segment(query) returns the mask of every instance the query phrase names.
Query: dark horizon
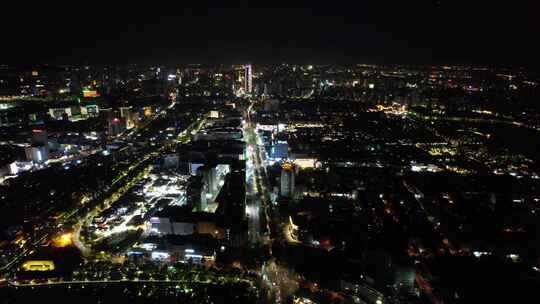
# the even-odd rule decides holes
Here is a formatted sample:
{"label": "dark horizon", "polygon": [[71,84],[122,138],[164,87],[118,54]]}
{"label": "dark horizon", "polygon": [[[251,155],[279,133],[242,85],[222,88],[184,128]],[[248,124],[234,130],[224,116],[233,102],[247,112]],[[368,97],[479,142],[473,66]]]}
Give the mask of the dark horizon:
{"label": "dark horizon", "polygon": [[313,3],[309,5],[296,4],[288,7],[246,4],[236,6],[219,4],[205,6],[140,6],[136,4],[111,4],[95,1],[67,5],[57,4],[35,4],[9,10],[9,15],[0,21],[1,28],[8,29],[3,38],[5,45],[0,51],[2,63],[15,64],[65,64],[80,63],[101,64],[146,63],[171,64],[200,63],[204,64],[249,62],[266,63],[295,62],[319,64],[324,63],[431,64],[498,65],[538,67],[538,36],[540,27],[534,17],[535,5],[527,2],[510,6],[492,3],[487,8],[480,4],[469,4],[463,1],[415,1],[411,4],[369,1],[355,4]]}

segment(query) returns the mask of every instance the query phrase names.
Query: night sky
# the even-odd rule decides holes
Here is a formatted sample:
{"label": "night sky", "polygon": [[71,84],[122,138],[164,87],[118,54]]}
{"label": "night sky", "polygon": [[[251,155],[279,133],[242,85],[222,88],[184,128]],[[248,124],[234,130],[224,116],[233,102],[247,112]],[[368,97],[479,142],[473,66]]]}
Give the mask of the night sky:
{"label": "night sky", "polygon": [[320,63],[372,62],[377,63],[440,63],[511,64],[537,67],[539,63],[540,11],[533,1],[314,1],[309,2],[281,1],[219,1],[230,5],[199,1],[71,1],[64,4],[60,1],[42,1],[38,4],[26,3],[3,9],[3,14],[0,18],[0,63],[134,63],[231,63],[238,62],[275,63],[279,62]]}

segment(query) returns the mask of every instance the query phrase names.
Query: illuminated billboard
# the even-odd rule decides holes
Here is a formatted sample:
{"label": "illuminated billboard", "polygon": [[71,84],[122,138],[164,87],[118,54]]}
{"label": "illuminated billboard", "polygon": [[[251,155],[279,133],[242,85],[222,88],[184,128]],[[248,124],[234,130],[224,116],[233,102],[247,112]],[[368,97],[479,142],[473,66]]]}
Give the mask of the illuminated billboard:
{"label": "illuminated billboard", "polygon": [[55,269],[55,266],[53,261],[47,260],[31,260],[27,261],[22,264],[22,268],[26,271],[51,271]]}
{"label": "illuminated billboard", "polygon": [[83,90],[83,97],[88,98],[95,98],[100,96],[98,92],[95,90]]}

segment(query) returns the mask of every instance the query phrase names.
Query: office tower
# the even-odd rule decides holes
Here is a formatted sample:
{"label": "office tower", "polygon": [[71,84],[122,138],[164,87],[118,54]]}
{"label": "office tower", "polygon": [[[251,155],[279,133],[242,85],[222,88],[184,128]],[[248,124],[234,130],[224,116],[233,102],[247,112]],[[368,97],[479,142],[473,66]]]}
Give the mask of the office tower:
{"label": "office tower", "polygon": [[244,81],[244,90],[246,94],[251,94],[253,91],[252,71],[252,66],[249,64],[244,66],[244,74],[245,72]]}
{"label": "office tower", "polygon": [[295,166],[293,163],[289,162],[285,162],[282,166],[281,177],[281,196],[288,197],[292,197],[294,196],[295,186]]}

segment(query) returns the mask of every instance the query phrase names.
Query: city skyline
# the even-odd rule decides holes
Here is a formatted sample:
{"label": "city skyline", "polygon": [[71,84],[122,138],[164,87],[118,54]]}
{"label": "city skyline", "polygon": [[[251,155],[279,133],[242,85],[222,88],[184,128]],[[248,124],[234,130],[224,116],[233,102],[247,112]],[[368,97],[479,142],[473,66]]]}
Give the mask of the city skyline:
{"label": "city skyline", "polygon": [[138,304],[171,303],[216,304],[406,304],[529,303],[535,300],[540,280],[540,78],[538,5],[529,2],[485,3],[458,0],[293,2],[288,3],[218,2],[145,3],[89,1],[17,3],[4,10],[0,20],[0,186],[0,304],[44,302]]}

